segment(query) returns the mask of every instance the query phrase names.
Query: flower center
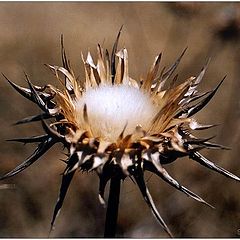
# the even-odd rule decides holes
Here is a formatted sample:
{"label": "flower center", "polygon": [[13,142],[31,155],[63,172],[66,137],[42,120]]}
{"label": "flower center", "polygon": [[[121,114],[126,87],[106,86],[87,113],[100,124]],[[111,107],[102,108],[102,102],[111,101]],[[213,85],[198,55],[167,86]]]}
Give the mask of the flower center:
{"label": "flower center", "polygon": [[76,104],[77,120],[80,127],[84,125],[83,112],[84,104],[86,104],[90,127],[95,137],[101,137],[108,141],[115,142],[126,124],[125,135],[133,133],[137,125],[141,125],[143,129],[147,129],[152,119],[155,115],[157,111],[156,107],[150,97],[150,96],[138,89],[127,85],[114,85],[112,86],[101,86],[87,90],[83,95],[81,99],[77,100]]}

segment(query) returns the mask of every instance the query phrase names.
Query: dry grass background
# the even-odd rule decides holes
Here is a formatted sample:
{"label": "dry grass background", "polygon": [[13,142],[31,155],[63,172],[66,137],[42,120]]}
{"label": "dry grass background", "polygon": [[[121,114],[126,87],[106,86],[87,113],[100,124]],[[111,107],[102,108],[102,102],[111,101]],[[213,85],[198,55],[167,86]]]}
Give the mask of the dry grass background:
{"label": "dry grass background", "polygon": [[[83,77],[83,70],[80,56],[81,50],[85,55],[88,49],[95,53],[97,42],[110,50],[120,25],[125,24],[119,46],[128,48],[131,76],[137,78],[145,74],[156,55],[161,51],[163,52],[163,66],[171,64],[187,45],[189,49],[177,71],[182,79],[198,73],[210,55],[212,59],[209,68],[202,84],[202,89],[212,89],[227,73],[227,79],[215,97],[203,112],[198,114],[198,119],[202,122],[222,124],[204,135],[208,136],[217,133],[216,142],[230,146],[232,151],[204,151],[207,157],[240,176],[239,141],[239,120],[240,112],[239,99],[240,83],[239,74],[240,51],[239,36],[239,3],[194,3],[180,4],[156,2],[152,3],[129,3],[39,2],[4,3],[0,2],[0,70],[19,85],[26,86],[23,71],[27,72],[34,84],[43,85],[55,81],[54,77],[42,64],[47,63],[60,65],[60,33],[65,35],[65,46],[76,73]],[[178,192],[154,176],[148,175],[148,184],[160,212],[176,237],[236,237],[240,226],[240,184],[208,170],[186,158],[181,159],[166,167],[175,178],[215,206],[216,211],[206,207]],[[65,166],[59,159],[63,158],[60,146],[56,146],[41,159],[21,174],[3,182],[16,184],[16,190],[0,190],[0,237],[47,237],[54,206],[56,201],[61,178],[60,174]],[[98,177],[94,174],[83,174],[79,173],[75,177],[67,196],[52,237],[103,237],[105,211],[99,203],[97,194],[98,186]],[[24,99],[13,90],[2,76],[0,82],[0,175],[13,168],[32,153],[34,146],[6,142],[5,139],[42,133],[38,124],[11,126],[14,122],[28,115],[33,115],[39,111],[33,104]],[[122,186],[118,231],[118,237],[167,237],[162,229],[156,222],[137,189],[131,181],[126,180]],[[236,25],[232,32],[232,40],[226,37],[221,39],[215,34],[219,28],[224,27],[229,16],[234,16],[232,10],[236,10]]]}

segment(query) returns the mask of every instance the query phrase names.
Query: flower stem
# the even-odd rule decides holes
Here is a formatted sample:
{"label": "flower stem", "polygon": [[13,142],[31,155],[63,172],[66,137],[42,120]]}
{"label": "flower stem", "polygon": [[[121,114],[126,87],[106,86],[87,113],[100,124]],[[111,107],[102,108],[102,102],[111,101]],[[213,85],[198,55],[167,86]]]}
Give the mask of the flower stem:
{"label": "flower stem", "polygon": [[107,238],[114,238],[116,233],[117,220],[118,216],[119,198],[120,194],[121,180],[119,177],[113,177],[111,180],[109,194],[107,210],[106,214],[105,227],[104,237]]}

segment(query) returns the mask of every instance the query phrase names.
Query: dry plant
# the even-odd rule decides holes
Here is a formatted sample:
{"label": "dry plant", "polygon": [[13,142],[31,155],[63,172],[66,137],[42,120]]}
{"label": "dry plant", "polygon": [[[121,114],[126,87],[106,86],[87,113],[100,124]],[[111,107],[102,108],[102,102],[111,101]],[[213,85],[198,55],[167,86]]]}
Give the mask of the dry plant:
{"label": "dry plant", "polygon": [[[120,29],[111,54],[99,45],[97,47],[97,64],[93,60],[89,52],[86,59],[82,56],[85,69],[85,79],[77,80],[65,52],[62,37],[61,39],[62,61],[63,67],[47,65],[54,74],[61,85],[60,89],[49,84],[44,87],[33,85],[26,74],[26,78],[29,88],[20,87],[5,77],[14,89],[18,91],[21,95],[33,102],[42,110],[42,114],[25,118],[16,123],[20,124],[41,121],[45,135],[10,140],[24,143],[39,143],[38,147],[29,158],[10,172],[1,177],[1,180],[11,177],[21,172],[36,161],[56,143],[62,143],[67,150],[66,168],[63,173],[59,196],[55,207],[51,224],[52,229],[63,202],[72,179],[77,170],[90,172],[95,171],[99,177],[99,200],[105,206],[104,194],[106,185],[111,180],[105,229],[105,237],[115,237],[120,188],[120,182],[128,176],[137,185],[144,199],[160,224],[169,236],[173,236],[157,209],[149,192],[143,174],[148,171],[160,177],[170,185],[190,197],[208,206],[214,208],[199,196],[183,186],[166,171],[163,165],[172,163],[179,158],[186,156],[202,165],[227,177],[240,181],[238,177],[205,158],[199,151],[205,148],[222,149],[228,149],[223,146],[209,141],[212,137],[203,139],[194,136],[193,131],[204,130],[217,125],[201,125],[192,117],[198,112],[205,107],[215,94],[225,79],[221,80],[213,90],[199,93],[197,89],[207,69],[208,62],[197,76],[193,76],[178,85],[178,75],[172,76],[184,54],[186,48],[169,69],[163,68],[160,72],[161,52],[156,58],[145,79],[132,79],[128,73],[128,53],[126,47],[118,51],[118,43],[121,31]],[[46,119],[53,120],[49,125]]]}

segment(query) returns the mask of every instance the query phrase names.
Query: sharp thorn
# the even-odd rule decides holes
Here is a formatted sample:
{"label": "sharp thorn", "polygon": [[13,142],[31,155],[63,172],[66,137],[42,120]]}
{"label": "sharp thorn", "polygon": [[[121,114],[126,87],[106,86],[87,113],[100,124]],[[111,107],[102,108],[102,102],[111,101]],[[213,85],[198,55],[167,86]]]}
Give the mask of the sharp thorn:
{"label": "sharp thorn", "polygon": [[240,178],[237,176],[228,171],[221,167],[208,160],[208,159],[203,156],[198,152],[193,152],[188,156],[192,159],[196,161],[202,165],[210,169],[223,175],[227,177],[235,180],[240,182]]}
{"label": "sharp thorn", "polygon": [[0,180],[2,180],[13,176],[21,172],[31,165],[36,161],[45,153],[57,142],[51,138],[48,138],[48,139],[38,145],[37,149],[34,152],[34,153],[23,162],[11,171],[7,173],[1,177],[0,176]]}
{"label": "sharp thorn", "polygon": [[21,142],[25,144],[28,143],[41,142],[45,140],[47,139],[45,138],[49,138],[48,137],[47,133],[46,135],[42,135],[30,137],[22,138],[11,139],[7,139],[6,141],[10,141]]}

